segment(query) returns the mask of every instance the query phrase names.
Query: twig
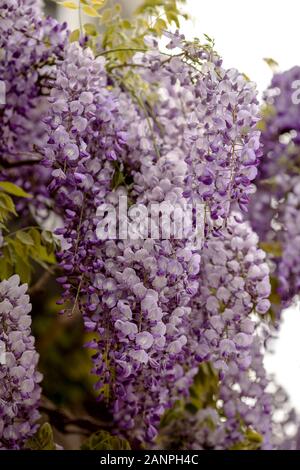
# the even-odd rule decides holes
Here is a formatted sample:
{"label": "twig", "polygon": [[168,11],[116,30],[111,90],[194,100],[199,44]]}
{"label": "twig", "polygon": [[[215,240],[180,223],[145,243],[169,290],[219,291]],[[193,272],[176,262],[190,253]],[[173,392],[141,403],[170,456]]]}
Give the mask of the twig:
{"label": "twig", "polygon": [[6,161],[1,158],[0,165],[2,167],[5,169],[9,169],[16,168],[24,166],[31,165],[39,164],[41,161],[41,159],[32,159],[22,160],[14,162],[10,162]]}
{"label": "twig", "polygon": [[48,271],[45,271],[41,277],[38,280],[29,290],[29,295],[31,296],[44,292],[47,285],[52,275],[52,273]]}
{"label": "twig", "polygon": [[[45,414],[46,414],[49,420],[50,424],[54,426],[58,431],[64,434],[76,433],[82,434],[87,436],[95,432],[99,431],[99,429],[106,430],[110,431],[113,427],[113,422],[95,420],[92,418],[86,416],[74,417],[70,412],[56,408],[54,404],[47,399],[48,398],[42,397],[42,403],[40,407],[40,411]],[[75,427],[74,431],[70,431],[70,427]]]}

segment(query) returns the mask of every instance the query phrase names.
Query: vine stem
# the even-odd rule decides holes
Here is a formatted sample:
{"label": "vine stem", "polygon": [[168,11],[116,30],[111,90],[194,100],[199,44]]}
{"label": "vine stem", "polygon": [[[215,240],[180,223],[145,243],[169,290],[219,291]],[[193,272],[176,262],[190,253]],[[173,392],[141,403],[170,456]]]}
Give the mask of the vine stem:
{"label": "vine stem", "polygon": [[147,52],[148,49],[144,48],[117,48],[115,49],[105,50],[97,54],[96,57],[104,55],[107,55],[111,53],[122,52],[134,52],[136,51]]}
{"label": "vine stem", "polygon": [[78,16],[79,24],[80,36],[83,36],[84,34],[83,30],[82,17],[82,11],[81,0],[78,0]]}

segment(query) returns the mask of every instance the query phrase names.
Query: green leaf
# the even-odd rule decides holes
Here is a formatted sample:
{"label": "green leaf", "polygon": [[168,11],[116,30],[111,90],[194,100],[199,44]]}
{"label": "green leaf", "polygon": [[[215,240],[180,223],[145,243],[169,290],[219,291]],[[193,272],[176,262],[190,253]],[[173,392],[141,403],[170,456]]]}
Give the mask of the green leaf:
{"label": "green leaf", "polygon": [[86,23],[85,25],[84,23],[84,29],[87,35],[92,36],[97,36],[98,34],[97,30],[94,24],[90,23]]}
{"label": "green leaf", "polygon": [[214,41],[209,35],[204,33],[204,36],[206,40],[210,43],[213,43]]}
{"label": "green leaf", "polygon": [[163,6],[164,0],[145,0],[142,5],[138,7],[135,13],[136,14],[138,15],[139,14],[147,13],[147,10],[150,10],[157,7]]}
{"label": "green leaf", "polygon": [[63,5],[65,8],[74,9],[72,10],[77,10],[78,8],[78,4],[75,3],[71,1],[66,1],[62,3],[62,7]]}
{"label": "green leaf", "polygon": [[166,21],[164,19],[158,18],[160,19],[157,19],[154,25],[154,30],[159,34],[161,34],[164,29],[165,31],[168,27]]}
{"label": "green leaf", "polygon": [[259,433],[252,429],[248,428],[245,434],[245,435],[250,442],[261,444],[263,442],[263,438],[262,437]]}
{"label": "green leaf", "polygon": [[263,58],[264,62],[270,67],[272,71],[275,71],[279,65],[276,60],[275,60],[271,58]]}
{"label": "green leaf", "polygon": [[28,263],[28,259],[16,255],[15,258],[15,267],[14,269],[16,274],[19,274],[22,283],[25,283],[30,284],[32,270],[30,264]]}
{"label": "green leaf", "polygon": [[53,438],[53,432],[50,424],[48,423],[43,423],[45,424],[41,425],[36,434],[26,442],[25,447],[25,448],[33,450],[56,450],[55,444]]}
{"label": "green leaf", "polygon": [[57,244],[50,231],[45,231],[41,232],[35,228],[28,228],[26,229],[21,229],[13,233],[4,236],[4,246],[2,250],[2,257],[0,257],[1,266],[0,267],[0,275],[3,279],[7,273],[15,273],[19,274],[23,282],[30,283],[32,273],[34,266],[34,262],[42,266],[44,269],[49,270],[49,265],[56,264],[55,252]]}
{"label": "green leaf", "polygon": [[79,41],[80,35],[80,31],[79,29],[75,29],[70,35],[69,40],[71,43]]}
{"label": "green leaf", "polygon": [[100,17],[100,14],[98,13],[96,9],[91,6],[87,5],[83,5],[82,9],[85,14],[92,17]]}
{"label": "green leaf", "polygon": [[127,440],[111,435],[108,431],[101,430],[91,435],[81,446],[81,450],[130,450],[131,448],[129,443]]}
{"label": "green leaf", "polygon": [[7,213],[11,213],[16,216],[18,216],[17,211],[16,213],[15,205],[12,199],[8,194],[2,193],[0,191],[0,208],[5,209],[3,210]]}
{"label": "green leaf", "polygon": [[125,178],[120,168],[117,168],[114,173],[112,178],[111,187],[113,191],[125,183]]}
{"label": "green leaf", "polygon": [[282,257],[282,247],[280,242],[261,242],[259,245],[261,249],[265,251],[266,253],[271,255],[277,258]]}
{"label": "green leaf", "polygon": [[34,245],[34,241],[30,234],[27,232],[23,230],[20,230],[16,232],[16,238],[21,241],[24,245],[32,246]]}
{"label": "green leaf", "polygon": [[42,240],[46,243],[52,244],[53,242],[54,241],[52,232],[47,230],[43,230],[45,231],[42,231],[41,236]]}
{"label": "green leaf", "polygon": [[263,441],[263,437],[258,433],[254,430],[249,428],[244,432],[245,439],[232,445],[229,449],[230,450],[259,450]]}
{"label": "green leaf", "polygon": [[110,21],[112,18],[112,13],[113,13],[111,8],[107,8],[102,12],[101,17],[101,23],[105,23]]}
{"label": "green leaf", "polygon": [[172,11],[167,10],[166,12],[166,16],[169,23],[169,24],[173,24],[171,23],[174,22],[178,29],[180,27],[179,18],[178,20],[178,15],[177,15]]}
{"label": "green leaf", "polygon": [[10,182],[2,181],[4,182],[0,182],[0,189],[7,193],[18,197],[31,198],[32,198],[32,195],[31,195],[18,186]]}
{"label": "green leaf", "polygon": [[13,263],[11,257],[9,248],[5,245],[2,249],[2,255],[0,258],[0,278],[1,280],[8,279],[14,272],[13,267]]}

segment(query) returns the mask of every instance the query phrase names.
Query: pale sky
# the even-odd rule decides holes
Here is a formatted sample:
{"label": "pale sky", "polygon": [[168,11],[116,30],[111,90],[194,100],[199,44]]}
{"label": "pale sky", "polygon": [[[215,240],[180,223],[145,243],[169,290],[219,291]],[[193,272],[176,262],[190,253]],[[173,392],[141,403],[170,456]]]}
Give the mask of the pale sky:
{"label": "pale sky", "polygon": [[184,34],[196,36],[204,32],[215,39],[217,50],[223,58],[225,67],[234,67],[247,74],[258,86],[261,91],[265,89],[271,79],[272,73],[267,65],[262,59],[269,56],[278,62],[282,71],[296,64],[300,64],[300,2],[296,0],[250,0],[246,1],[238,0],[211,0],[207,1],[197,0],[188,0],[186,9],[194,18],[192,28],[190,23],[184,26]]}

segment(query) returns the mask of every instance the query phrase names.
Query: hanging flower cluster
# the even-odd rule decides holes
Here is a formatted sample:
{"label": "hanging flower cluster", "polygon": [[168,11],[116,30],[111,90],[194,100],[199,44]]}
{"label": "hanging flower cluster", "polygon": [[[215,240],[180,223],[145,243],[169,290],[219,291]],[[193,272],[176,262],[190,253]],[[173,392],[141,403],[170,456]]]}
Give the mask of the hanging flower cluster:
{"label": "hanging flower cluster", "polygon": [[14,275],[7,280],[1,281],[0,286],[0,349],[1,353],[0,370],[0,449],[21,449],[27,439],[31,437],[37,428],[36,422],[39,417],[38,407],[41,391],[39,384],[42,378],[41,374],[37,371],[38,355],[34,346],[34,339],[31,335],[31,318],[29,314],[32,308],[27,293],[27,284],[20,285],[20,279],[18,275]]}
{"label": "hanging flower cluster", "polygon": [[61,25],[51,18],[41,20],[36,3],[31,1],[15,0],[1,0],[0,6],[1,10],[0,17],[0,47],[2,51],[0,59],[0,76],[5,85],[5,106],[1,106],[1,144],[0,151],[5,159],[23,158],[28,152],[32,152],[36,143],[40,142],[43,137],[43,132],[41,120],[42,113],[47,109],[47,99],[43,94],[47,92],[47,87],[52,77],[53,65],[61,58],[66,40],[66,24]]}
{"label": "hanging flower cluster", "polygon": [[192,326],[193,332],[196,336],[195,345],[196,358],[201,361],[210,361],[223,377],[232,363],[241,370],[247,370],[252,360],[252,341],[257,322],[255,314],[262,315],[266,314],[270,307],[269,297],[271,289],[269,278],[269,270],[264,252],[258,248],[258,237],[251,229],[248,223],[242,222],[239,214],[234,214],[228,219],[227,228],[219,238],[210,237],[202,252],[202,267],[199,278],[199,291],[193,300]]}
{"label": "hanging flower cluster", "polygon": [[[233,449],[255,449],[260,448],[266,450],[272,448],[272,395],[266,390],[269,384],[263,364],[263,350],[259,336],[254,336],[251,347],[251,362],[246,370],[240,370],[235,363],[232,363],[225,378],[222,382],[219,391],[210,398],[209,402],[197,411],[191,405],[173,417],[163,430],[160,443],[167,449],[212,450]],[[192,396],[198,395],[196,387]]]}
{"label": "hanging flower cluster", "polygon": [[[297,98],[294,84],[300,77],[300,67],[295,67],[288,71],[275,75],[270,86],[265,95],[265,103],[264,116],[261,124],[262,130],[262,141],[264,153],[256,182],[258,188],[257,193],[250,206],[250,218],[252,226],[257,233],[272,262],[272,276],[275,281],[275,294],[279,295],[287,307],[299,291],[300,284],[298,263],[299,257],[299,189],[300,180],[299,175],[300,160],[299,133],[299,104],[294,100]],[[272,309],[279,315],[281,308],[277,303]]]}
{"label": "hanging flower cluster", "polygon": [[[0,0],[0,79],[2,84],[4,102],[0,107],[0,151],[1,159],[0,163],[4,170],[1,175],[1,179],[9,180],[21,186],[27,191],[35,196],[30,205],[34,209],[34,214],[44,217],[48,215],[49,195],[47,189],[49,178],[49,173],[47,169],[34,163],[41,158],[36,151],[36,146],[45,140],[45,136],[42,123],[42,118],[48,107],[47,96],[51,82],[55,76],[56,64],[63,58],[63,51],[67,41],[66,23],[61,25],[51,18],[41,19],[41,14],[38,2],[27,0]],[[21,202],[19,207],[25,217],[28,207]],[[22,171],[17,167],[22,163],[27,163],[22,166]]]}
{"label": "hanging flower cluster", "polygon": [[[135,429],[138,440],[151,440],[156,436],[161,415],[176,400],[178,392],[187,394],[196,370],[196,363],[189,371],[186,366],[188,357],[193,354],[188,345],[191,300],[199,290],[200,248],[193,245],[192,227],[182,240],[172,235],[170,239],[150,239],[148,231],[144,240],[101,240],[97,237],[98,207],[104,202],[116,208],[120,194],[127,195],[136,203],[149,207],[154,203],[166,202],[186,209],[189,203],[207,205],[208,216],[204,223],[206,235],[216,219],[222,223],[228,217],[231,201],[238,201],[242,208],[246,204],[247,194],[252,192],[251,181],[255,176],[260,154],[259,133],[255,129],[257,118],[257,104],[254,87],[235,71],[224,71],[217,55],[205,56],[182,40],[179,56],[166,58],[158,51],[155,41],[148,40],[152,44],[149,53],[134,55],[134,63],[145,86],[145,96],[127,85],[124,76],[112,70],[108,74],[104,56],[95,58],[91,51],[75,44],[67,48],[49,99],[50,110],[44,122],[48,140],[44,153],[46,164],[52,168],[51,191],[55,198],[56,207],[63,215],[65,226],[57,232],[63,239],[63,251],[58,255],[64,274],[58,279],[64,290],[63,299],[73,302],[73,310],[78,307],[82,311],[87,329],[98,334],[89,345],[95,349],[94,372],[100,377],[97,386],[101,396],[111,403],[116,421],[124,431]],[[124,186],[117,191],[111,188],[117,170],[122,164],[131,180],[130,190]],[[268,305],[263,293],[257,309],[267,311]],[[197,62],[198,71],[189,64],[191,58]],[[268,276],[265,271],[257,276],[262,278]],[[246,335],[241,331],[239,337],[241,342]],[[156,95],[152,105],[151,95],[155,90]]]}

